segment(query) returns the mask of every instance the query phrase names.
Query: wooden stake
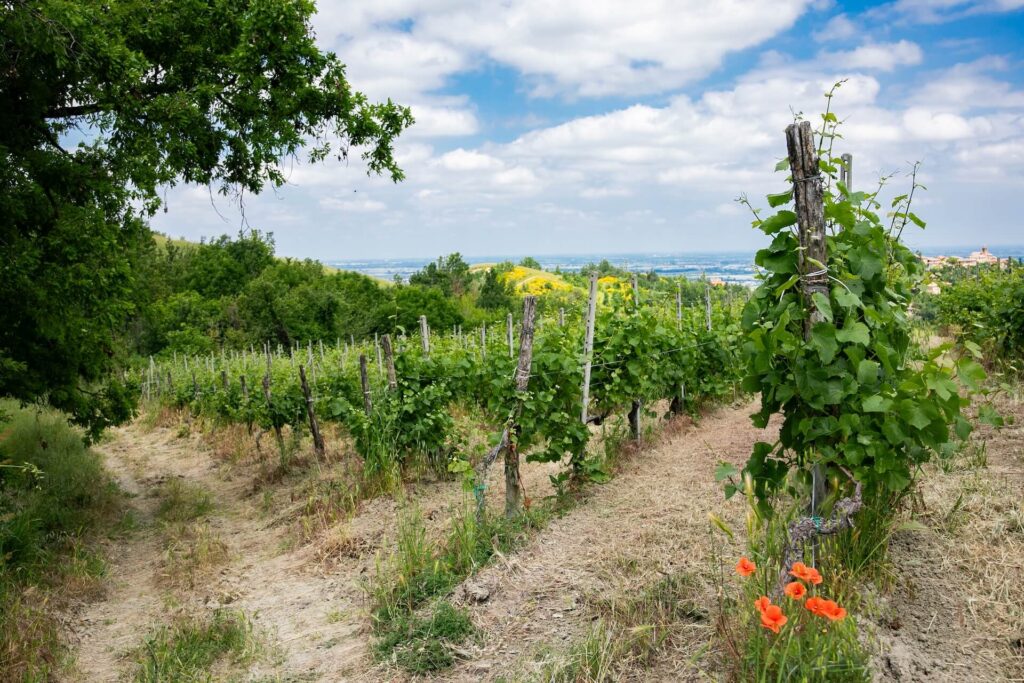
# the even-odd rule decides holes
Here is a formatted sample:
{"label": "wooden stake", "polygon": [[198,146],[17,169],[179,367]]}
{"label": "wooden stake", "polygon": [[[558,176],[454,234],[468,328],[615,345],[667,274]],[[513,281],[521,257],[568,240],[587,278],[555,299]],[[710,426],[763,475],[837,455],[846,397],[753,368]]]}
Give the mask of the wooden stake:
{"label": "wooden stake", "polygon": [[582,388],[582,402],[581,419],[584,424],[589,423],[589,408],[590,386],[596,313],[597,283],[597,274],[593,272],[590,276],[587,322],[584,351],[584,374]]}
{"label": "wooden stake", "polygon": [[507,342],[509,353],[509,357],[512,358],[514,354],[513,347],[513,317],[510,311],[507,315]]}
{"label": "wooden stake", "polygon": [[430,350],[429,329],[427,319],[425,315],[421,315],[419,319],[422,348],[424,354],[429,356]]}
{"label": "wooden stake", "polygon": [[682,324],[682,303],[681,286],[681,282],[677,282],[676,305],[677,328],[681,330]]}
{"label": "wooden stake", "polygon": [[360,354],[359,359],[359,366],[361,386],[363,394],[364,404],[364,410],[368,416],[372,414],[372,401],[367,368],[367,360],[365,354]]}
{"label": "wooden stake", "polygon": [[[272,407],[270,375],[268,373],[263,376],[262,387],[264,396],[268,410],[272,416],[273,412]],[[272,418],[273,427],[280,452],[283,458],[286,451],[286,448],[281,429],[276,420]]]}
{"label": "wooden stake", "polygon": [[394,358],[390,335],[384,334],[381,338],[381,345],[382,345],[387,367],[388,386],[391,391],[397,390],[397,380],[394,362]]}
{"label": "wooden stake", "polygon": [[559,312],[558,321],[559,327],[564,327],[565,323],[565,312],[564,307],[560,307]]}
{"label": "wooden stake", "polygon": [[300,383],[305,401],[308,420],[314,444],[314,450],[317,457],[321,459],[325,457],[325,445],[314,410],[314,401],[307,382],[304,366],[300,363],[299,368]]}
{"label": "wooden stake", "polygon": [[[522,393],[527,390],[531,370],[536,300],[535,296],[526,296],[524,300],[523,321],[520,336],[520,352],[515,377],[516,392]],[[506,497],[505,516],[510,518],[518,514],[521,504],[522,483],[519,468],[519,456],[517,439],[510,439],[505,452],[504,461]],[[521,410],[521,400],[509,433],[518,436],[520,428],[516,421]]]}
{"label": "wooden stake", "polygon": [[[813,297],[817,293],[828,299],[827,251],[823,199],[823,180],[819,166],[819,159],[810,122],[804,121],[797,124],[791,124],[785,129],[787,148],[794,189],[793,193],[798,223],[801,249],[798,255],[798,266],[804,303],[809,313],[805,322],[805,339],[810,339],[813,326],[824,321],[824,316],[815,304]],[[825,499],[826,483],[823,466],[816,464],[812,468],[811,516],[816,514],[818,504]]]}

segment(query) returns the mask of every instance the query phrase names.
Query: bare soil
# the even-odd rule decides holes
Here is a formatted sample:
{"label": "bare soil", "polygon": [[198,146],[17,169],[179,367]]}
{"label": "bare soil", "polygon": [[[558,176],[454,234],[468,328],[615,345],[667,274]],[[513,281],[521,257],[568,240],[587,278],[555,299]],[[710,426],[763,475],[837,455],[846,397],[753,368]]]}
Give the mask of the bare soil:
{"label": "bare soil", "polygon": [[[254,467],[219,458],[196,436],[180,438],[175,427],[144,428],[138,424],[117,430],[101,450],[122,487],[131,494],[138,530],[110,543],[107,595],[72,617],[80,681],[114,681],[131,675],[130,650],[139,646],[145,633],[177,611],[193,613],[225,606],[246,611],[265,638],[270,653],[248,671],[250,679],[330,681],[403,681],[407,675],[371,661],[362,583],[373,570],[375,555],[392,541],[399,504],[386,497],[360,503],[350,519],[318,533],[309,543],[297,542],[294,515],[303,491],[296,482],[282,482],[269,503],[254,487]],[[630,594],[668,574],[692,575],[697,600],[707,612],[643,671],[623,672],[623,680],[686,681],[721,677],[712,644],[716,558],[734,558],[742,546],[744,502],[725,500],[711,473],[717,461],[743,462],[757,440],[773,440],[775,425],[762,432],[749,424],[754,403],[717,409],[694,424],[687,418],[676,419],[640,450],[625,454],[612,484],[593,487],[579,503],[539,531],[517,552],[500,557],[466,583],[483,601],[464,599],[466,589],[455,592],[471,614],[480,636],[460,649],[461,661],[434,681],[524,680],[536,672],[544,655],[564,650],[584,635],[596,617],[595,603],[610,596]],[[875,663],[880,681],[1024,681],[1024,407],[1019,401],[1004,401],[1003,412],[1017,415],[1018,424],[1000,431],[980,430],[976,441],[986,443],[987,467],[964,462],[948,474],[930,469],[921,480],[923,508],[916,512],[917,526],[897,534],[892,548],[893,590],[878,596],[868,627],[880,644]],[[159,484],[177,476],[211,492],[216,505],[206,522],[229,549],[229,560],[186,585],[168,584],[161,535],[155,517]],[[441,529],[464,495],[456,482],[422,481],[406,491],[435,529]],[[524,470],[525,489],[535,499],[549,494],[551,466],[528,465]],[[711,530],[707,514],[714,512],[740,532],[732,546]],[[489,485],[491,505],[501,504],[501,466],[493,467]]]}

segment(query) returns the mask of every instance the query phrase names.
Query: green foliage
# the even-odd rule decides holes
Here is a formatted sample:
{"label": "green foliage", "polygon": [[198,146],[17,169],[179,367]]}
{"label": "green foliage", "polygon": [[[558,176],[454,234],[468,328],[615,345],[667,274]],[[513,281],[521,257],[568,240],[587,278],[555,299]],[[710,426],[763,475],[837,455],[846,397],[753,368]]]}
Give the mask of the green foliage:
{"label": "green foliage", "polygon": [[[898,214],[907,213],[906,198],[893,203],[895,217],[891,226],[882,225],[876,193],[851,193],[840,185],[824,194],[825,215],[830,227],[827,239],[829,294],[805,302],[799,286],[799,241],[792,228],[796,215],[786,209],[753,224],[772,238],[771,244],[757,253],[756,262],[763,270],[761,282],[742,314],[748,372],[743,388],[761,393],[761,409],[752,417],[756,426],[765,427],[773,413],[784,415],[778,443],[758,443],[744,470],[752,476],[758,497],[764,502],[784,485],[789,468],[802,468],[816,462],[843,467],[869,488],[900,492],[909,485],[917,466],[949,448],[952,424],[958,438],[965,438],[971,427],[960,414],[967,400],[960,395],[956,378],[975,388],[983,373],[974,359],[948,360],[944,346],[923,353],[912,347],[907,310],[913,291],[922,278],[923,264],[897,239]],[[814,325],[805,341],[805,329],[812,303],[825,319]],[[822,172],[831,177],[837,169],[829,159],[822,161]]]}
{"label": "green foliage", "polygon": [[[119,359],[114,336],[132,313],[141,283],[131,266],[150,246],[142,218],[159,208],[158,188],[184,182],[218,185],[222,192],[258,192],[268,183],[283,184],[279,161],[309,145],[313,161],[359,147],[370,171],[403,177],[393,157],[394,139],[413,122],[410,110],[392,103],[374,104],[350,88],[339,58],[316,47],[311,26],[313,2],[284,0],[158,4],[133,0],[12,2],[4,7],[4,49],[0,55],[0,70],[6,75],[0,90],[0,265],[3,307],[0,311],[0,395],[46,400],[90,426],[125,419],[127,413],[93,390]],[[201,281],[202,288],[232,287],[231,272],[219,270],[221,277]],[[261,254],[231,255],[255,268]]]}
{"label": "green foliage", "polygon": [[998,356],[1011,361],[1024,360],[1024,267],[1002,268],[986,266],[974,269],[946,268],[936,274],[941,283],[941,291],[934,299],[938,322],[956,333],[958,340],[976,343],[987,351],[986,356]]}
{"label": "green foliage", "polygon": [[542,266],[535,258],[527,256],[520,260],[519,264],[520,266],[537,270],[543,270]]}
{"label": "green foliage", "polygon": [[453,607],[448,601],[439,601],[426,617],[416,614],[404,614],[398,619],[389,623],[387,631],[379,634],[379,638],[374,647],[379,658],[386,659],[401,668],[414,674],[425,674],[444,669],[454,664],[455,659],[450,646],[460,644],[475,631],[466,609]]}
{"label": "green foliage", "polygon": [[506,310],[511,308],[514,299],[512,286],[500,276],[497,268],[489,268],[486,273],[476,302],[479,307],[489,310]]}
{"label": "green foliage", "polygon": [[104,472],[98,456],[86,448],[81,434],[67,425],[66,417],[53,412],[27,408],[19,409],[14,401],[0,401],[3,412],[12,414],[11,422],[3,425],[3,437],[0,443],[0,574],[7,580],[31,580],[47,570],[75,539],[91,528],[114,508],[117,500],[116,488]]}
{"label": "green foliage", "polygon": [[47,601],[50,586],[59,586],[66,575],[90,580],[103,574],[102,559],[84,550],[84,541],[117,513],[119,500],[116,487],[103,470],[98,456],[86,448],[81,434],[70,427],[65,417],[52,411],[20,407],[12,400],[0,400],[0,666],[9,680],[48,680],[59,678],[66,658],[62,624],[50,616]]}
{"label": "green foliage", "polygon": [[147,636],[143,645],[131,653],[136,666],[133,679],[140,683],[159,683],[165,681],[213,681],[216,667],[218,679],[223,675],[222,663],[242,664],[253,660],[260,652],[250,619],[242,612],[218,609],[208,616],[179,618],[173,624],[160,626]]}
{"label": "green foliage", "polygon": [[409,276],[409,284],[437,288],[446,296],[459,296],[467,292],[471,279],[469,266],[457,251],[445,257],[439,257],[436,262],[430,263],[422,269]]}

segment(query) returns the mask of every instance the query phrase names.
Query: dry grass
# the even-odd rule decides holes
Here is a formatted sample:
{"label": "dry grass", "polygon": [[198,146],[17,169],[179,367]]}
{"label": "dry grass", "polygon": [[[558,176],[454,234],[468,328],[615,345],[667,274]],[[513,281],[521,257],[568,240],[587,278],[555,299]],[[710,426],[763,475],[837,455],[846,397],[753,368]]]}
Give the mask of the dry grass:
{"label": "dry grass", "polygon": [[926,527],[896,533],[890,557],[897,573],[894,594],[881,600],[878,631],[881,645],[876,665],[883,680],[1019,680],[1024,678],[1024,652],[1021,648],[1024,626],[1024,406],[1019,397],[1003,396],[996,401],[1002,415],[1015,418],[1015,423],[998,431],[986,426],[978,427],[969,444],[945,467],[928,466],[919,484],[919,510],[915,519]]}

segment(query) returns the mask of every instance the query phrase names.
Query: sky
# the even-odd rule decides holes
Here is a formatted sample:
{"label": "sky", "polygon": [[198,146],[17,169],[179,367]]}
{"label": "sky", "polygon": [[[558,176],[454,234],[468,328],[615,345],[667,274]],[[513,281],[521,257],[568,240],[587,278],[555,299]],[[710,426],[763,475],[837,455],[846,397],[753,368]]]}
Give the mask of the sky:
{"label": "sky", "polygon": [[743,194],[765,207],[764,194],[785,190],[785,174],[773,170],[785,153],[784,127],[798,114],[818,124],[830,85],[845,78],[831,104],[843,124],[834,150],[853,154],[855,189],[875,188],[882,176],[891,176],[881,196],[905,193],[912,162],[921,161],[919,179],[927,188],[913,208],[929,225],[906,236],[911,246],[1024,244],[1024,221],[1018,200],[1024,190],[1024,0],[897,0],[888,3],[829,0],[321,0],[313,25],[319,45],[338,54],[354,87],[372,99],[409,105],[417,122],[396,144],[404,182],[368,176],[358,157],[315,164],[288,162],[285,185],[244,200],[244,209],[205,187],[180,186],[167,190],[167,210],[154,217],[153,229],[191,239],[236,233],[244,226],[273,233],[279,255],[330,260],[425,257],[458,251],[466,255],[680,252],[757,249],[765,240],[736,198]]}

